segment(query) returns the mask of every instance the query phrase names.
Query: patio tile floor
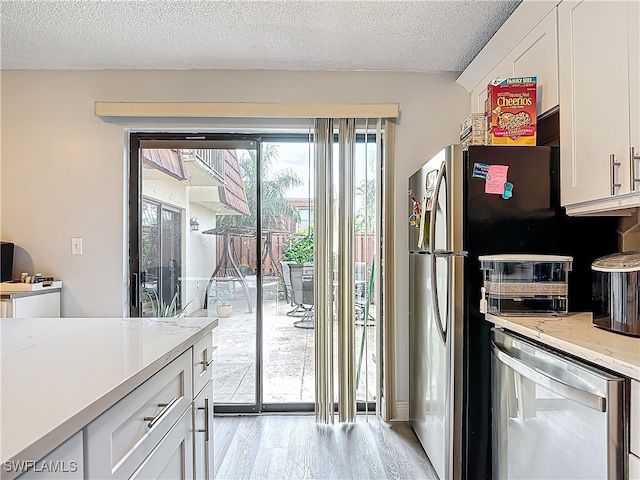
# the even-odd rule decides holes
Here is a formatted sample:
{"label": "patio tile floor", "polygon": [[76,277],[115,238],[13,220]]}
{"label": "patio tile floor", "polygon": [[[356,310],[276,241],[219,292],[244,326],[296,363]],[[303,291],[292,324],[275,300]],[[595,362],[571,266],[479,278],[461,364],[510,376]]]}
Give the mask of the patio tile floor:
{"label": "patio tile floor", "polygon": [[[314,402],[314,329],[295,328],[292,323],[299,318],[285,315],[293,308],[284,300],[265,300],[263,312],[263,354],[264,358],[263,385],[263,403]],[[243,302],[235,302],[233,307],[234,312],[229,318],[219,318],[218,326],[214,331],[213,377],[214,383],[214,402],[220,404],[253,404],[255,400],[255,359],[256,355],[255,312],[249,314]],[[366,386],[368,387],[370,401],[375,400],[375,334],[373,326],[369,326],[366,333],[367,339],[366,343],[367,355],[363,356],[362,374],[357,397],[364,400]],[[356,326],[356,366],[357,364],[363,326]],[[369,372],[365,371],[364,358]],[[364,385],[367,378],[368,385]]]}

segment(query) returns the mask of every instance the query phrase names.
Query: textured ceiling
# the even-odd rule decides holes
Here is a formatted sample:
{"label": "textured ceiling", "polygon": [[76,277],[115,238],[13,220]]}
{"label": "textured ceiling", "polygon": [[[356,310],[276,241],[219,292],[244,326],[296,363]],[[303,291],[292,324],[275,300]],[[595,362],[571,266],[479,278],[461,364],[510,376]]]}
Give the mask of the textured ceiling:
{"label": "textured ceiling", "polygon": [[4,69],[265,69],[292,70],[460,71],[464,69],[518,5],[521,0],[329,1],[306,0],[302,1],[169,1],[75,0],[69,1],[1,0],[0,48],[0,67]]}

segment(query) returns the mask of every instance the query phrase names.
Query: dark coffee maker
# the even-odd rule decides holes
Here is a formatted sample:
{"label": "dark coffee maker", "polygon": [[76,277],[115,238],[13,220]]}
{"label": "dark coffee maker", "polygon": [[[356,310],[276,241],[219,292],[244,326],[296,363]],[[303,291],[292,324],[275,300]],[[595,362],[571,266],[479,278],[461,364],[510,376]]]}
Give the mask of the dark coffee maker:
{"label": "dark coffee maker", "polygon": [[0,274],[2,282],[12,280],[13,261],[14,255],[14,244],[9,242],[5,242],[1,242],[0,263]]}

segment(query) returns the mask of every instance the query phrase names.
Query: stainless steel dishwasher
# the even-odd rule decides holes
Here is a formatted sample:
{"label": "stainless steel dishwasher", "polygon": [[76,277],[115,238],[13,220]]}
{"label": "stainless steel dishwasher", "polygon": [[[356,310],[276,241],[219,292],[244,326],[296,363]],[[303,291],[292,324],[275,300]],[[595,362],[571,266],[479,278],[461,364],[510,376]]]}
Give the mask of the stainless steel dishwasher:
{"label": "stainless steel dishwasher", "polygon": [[625,410],[625,379],[597,369],[562,355],[543,346],[499,329],[494,329],[492,337],[492,380],[493,478],[501,479],[624,479],[626,466],[624,422]]}

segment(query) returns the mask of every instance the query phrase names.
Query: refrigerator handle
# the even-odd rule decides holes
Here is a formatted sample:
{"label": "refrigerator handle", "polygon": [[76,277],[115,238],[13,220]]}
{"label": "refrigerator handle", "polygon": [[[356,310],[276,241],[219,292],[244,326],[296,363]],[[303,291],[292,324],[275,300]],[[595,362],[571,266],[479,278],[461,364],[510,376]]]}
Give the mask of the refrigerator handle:
{"label": "refrigerator handle", "polygon": [[432,298],[432,303],[434,307],[435,317],[435,321],[442,345],[446,347],[447,335],[447,331],[443,327],[442,323],[442,319],[439,306],[438,297],[437,286],[436,263],[436,258],[437,257],[433,256],[431,266],[431,278],[432,288],[430,289]]}
{"label": "refrigerator handle", "polygon": [[433,194],[432,201],[432,207],[430,212],[429,239],[429,251],[435,251],[435,239],[436,221],[437,203],[440,189],[443,178],[446,172],[446,162],[443,162],[442,166],[438,174]]}

